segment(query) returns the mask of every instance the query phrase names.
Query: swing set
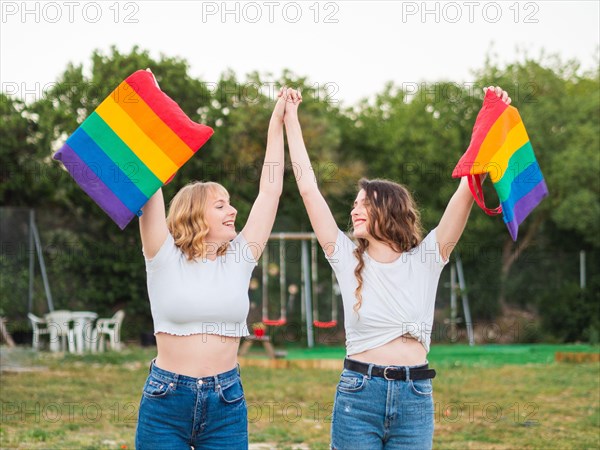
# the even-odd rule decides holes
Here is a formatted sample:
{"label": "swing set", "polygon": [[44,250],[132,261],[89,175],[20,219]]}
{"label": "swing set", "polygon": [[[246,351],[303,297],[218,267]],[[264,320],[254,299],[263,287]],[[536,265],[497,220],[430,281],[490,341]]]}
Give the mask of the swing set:
{"label": "swing set", "polygon": [[269,319],[268,302],[269,304],[268,293],[269,265],[269,254],[266,250],[263,252],[262,267],[262,322],[268,326],[279,327],[285,325],[287,321],[286,290],[287,285],[286,280],[286,252],[285,241],[283,237],[279,237],[279,253],[280,267],[279,271],[280,291],[280,314],[278,319]]}
{"label": "swing set", "polygon": [[[264,250],[262,258],[262,321],[266,326],[279,327],[286,325],[288,321],[288,306],[286,300],[286,295],[289,291],[288,286],[286,266],[287,259],[286,242],[294,240],[301,241],[301,279],[302,319],[306,321],[308,342],[309,348],[314,346],[313,328],[331,329],[338,325],[338,293],[336,275],[331,271],[331,281],[332,285],[330,302],[331,306],[330,320],[320,320],[319,307],[321,299],[318,290],[319,279],[318,274],[318,248],[315,233],[274,233],[271,237],[270,242],[279,241],[279,317],[275,318],[269,316],[269,267],[269,252]],[[308,260],[308,245],[310,241],[310,264]],[[271,275],[276,276],[277,272]]]}
{"label": "swing set", "polygon": [[313,325],[318,328],[333,328],[337,326],[337,306],[335,288],[337,281],[333,270],[331,270],[331,320],[327,321],[319,321],[319,296],[317,291],[318,283],[317,249],[316,241],[316,237],[311,238],[311,273],[312,277],[313,303]]}

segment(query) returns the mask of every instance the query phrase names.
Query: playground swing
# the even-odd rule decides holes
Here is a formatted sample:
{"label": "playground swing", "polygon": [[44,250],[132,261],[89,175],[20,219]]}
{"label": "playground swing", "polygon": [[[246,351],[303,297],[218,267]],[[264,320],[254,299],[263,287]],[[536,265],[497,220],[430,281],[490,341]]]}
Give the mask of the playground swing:
{"label": "playground swing", "polygon": [[[262,267],[262,322],[268,326],[279,327],[287,324],[287,314],[286,297],[287,293],[286,266],[286,256],[285,235],[279,235],[279,249],[280,307],[279,318],[269,318],[269,292],[268,288],[269,272],[269,251],[263,252]],[[315,328],[333,328],[337,326],[338,322],[338,318],[337,297],[339,292],[336,292],[337,282],[333,270],[331,281],[332,285],[331,296],[331,319],[327,321],[319,320],[319,305],[317,292],[318,286],[317,243],[315,236],[313,234],[310,238],[311,242],[311,259],[310,266],[312,290],[312,296],[313,300],[311,309],[312,318],[306,318]]]}
{"label": "playground swing", "polygon": [[285,242],[282,236],[279,240],[280,244],[279,251],[280,266],[279,270],[280,280],[280,315],[278,319],[269,319],[268,302],[268,277],[269,273],[268,251],[264,251],[262,263],[262,284],[263,288],[262,293],[262,321],[265,325],[277,327],[285,325],[287,323],[286,296],[286,280],[285,259],[286,257]]}
{"label": "playground swing", "polygon": [[317,246],[314,236],[311,240],[311,267],[312,283],[313,305],[313,326],[319,328],[332,328],[336,327],[338,323],[337,316],[337,307],[335,287],[337,283],[333,269],[331,272],[332,276],[331,280],[332,286],[331,293],[331,320],[327,321],[319,321],[319,296],[317,292],[318,283]]}

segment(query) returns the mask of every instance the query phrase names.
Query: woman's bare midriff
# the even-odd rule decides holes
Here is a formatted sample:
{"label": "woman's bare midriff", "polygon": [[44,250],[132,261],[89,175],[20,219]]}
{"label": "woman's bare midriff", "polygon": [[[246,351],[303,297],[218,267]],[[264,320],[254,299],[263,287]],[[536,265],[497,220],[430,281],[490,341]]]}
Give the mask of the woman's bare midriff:
{"label": "woman's bare midriff", "polygon": [[228,371],[236,367],[238,350],[240,338],[206,334],[197,334],[186,336],[177,336],[159,332],[156,336],[158,354],[155,362],[156,366],[162,369],[179,374],[197,378],[211,376]]}
{"label": "woman's bare midriff", "polygon": [[355,354],[349,356],[349,358],[363,362],[368,363],[385,366],[393,365],[402,366],[408,366],[424,364],[426,362],[427,352],[421,343],[409,335],[405,334],[379,347]]}

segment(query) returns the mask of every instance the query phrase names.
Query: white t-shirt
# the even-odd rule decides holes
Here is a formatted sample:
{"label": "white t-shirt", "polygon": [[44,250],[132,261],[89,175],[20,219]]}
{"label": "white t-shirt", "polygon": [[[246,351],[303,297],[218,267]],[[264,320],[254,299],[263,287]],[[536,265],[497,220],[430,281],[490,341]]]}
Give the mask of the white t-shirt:
{"label": "white t-shirt", "polygon": [[252,272],[257,263],[254,259],[251,249],[241,233],[230,243],[226,253],[212,261],[205,258],[190,261],[175,244],[172,235],[168,233],[166,240],[154,258],[150,260],[146,259],[147,285],[154,325],[154,333],[166,333],[175,335],[208,334],[236,337],[249,335],[246,322],[249,309],[248,289]]}
{"label": "white t-shirt", "polygon": [[436,240],[436,232],[434,228],[421,243],[410,251],[402,253],[398,259],[390,263],[380,263],[368,256],[368,249],[363,255],[365,263],[363,270],[362,303],[358,313],[352,310],[356,302],[355,291],[358,285],[354,271],[358,262],[352,251],[358,247],[339,229],[334,253],[327,259],[335,272],[340,288],[344,307],[347,355],[352,355],[381,346],[405,334],[409,334],[423,344],[424,348],[429,352],[437,286],[441,272],[446,263],[441,256]]}

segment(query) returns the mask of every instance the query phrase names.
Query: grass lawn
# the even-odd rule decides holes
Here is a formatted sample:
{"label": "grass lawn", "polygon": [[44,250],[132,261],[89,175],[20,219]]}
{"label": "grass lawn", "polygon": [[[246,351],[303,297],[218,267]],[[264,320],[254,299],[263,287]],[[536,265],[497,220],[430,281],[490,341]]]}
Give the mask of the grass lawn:
{"label": "grass lawn", "polygon": [[[434,344],[431,348],[428,358],[431,365],[436,367],[449,365],[454,366],[495,367],[507,364],[518,364],[539,363],[548,364],[554,361],[555,352],[596,352],[600,351],[598,346],[582,344],[561,345],[551,344],[522,344],[500,345],[479,345],[472,347],[465,345],[448,345]],[[335,347],[322,346],[312,349],[292,347],[287,349],[287,359],[343,359],[345,354],[345,347]],[[263,355],[259,346],[254,345],[252,355]]]}
{"label": "grass lawn", "polygon": [[[600,448],[600,365],[596,363],[577,364],[553,362],[554,351],[598,351],[598,347],[541,345],[468,347],[463,345],[445,346],[433,346],[429,358],[439,375],[434,381],[435,423],[436,427],[434,449],[579,449]],[[132,449],[140,394],[147,372],[148,361],[154,356],[154,349],[130,348],[122,352],[83,356],[39,354],[23,350],[16,352],[2,348],[3,365],[44,366],[47,370],[31,372],[2,372],[0,387],[0,448],[49,449]],[[282,450],[303,443],[310,448],[324,449],[328,446],[331,409],[339,371],[323,370],[289,370],[246,367],[242,372],[249,412],[249,427],[251,443],[267,442]],[[323,347],[311,352],[301,349],[288,348],[288,357],[340,358],[340,368],[344,349]]]}

